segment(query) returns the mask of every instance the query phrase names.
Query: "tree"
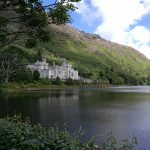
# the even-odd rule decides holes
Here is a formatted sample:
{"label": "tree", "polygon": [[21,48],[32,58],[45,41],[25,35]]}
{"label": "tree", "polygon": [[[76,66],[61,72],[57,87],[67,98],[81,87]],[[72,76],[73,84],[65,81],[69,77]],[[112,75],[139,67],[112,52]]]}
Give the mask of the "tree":
{"label": "tree", "polygon": [[2,82],[4,77],[4,73],[1,67],[0,70],[0,82]]}
{"label": "tree", "polygon": [[150,85],[150,75],[148,75],[147,78],[147,84]]}
{"label": "tree", "polygon": [[72,78],[69,78],[64,82],[68,85],[74,85],[74,82]]}
{"label": "tree", "polygon": [[0,67],[3,73],[3,78],[4,78],[6,83],[8,83],[10,78],[14,76],[20,71],[21,71],[26,68],[27,56],[27,55],[24,51],[19,48],[15,46],[11,46],[1,51],[0,52]]}
{"label": "tree", "polygon": [[46,32],[44,28],[49,24],[56,24],[58,25],[67,23],[71,21],[70,12],[70,11],[74,11],[76,8],[74,4],[71,2],[78,2],[81,0],[57,0],[53,3],[49,0],[49,4],[44,6],[40,0],[1,0],[0,3],[0,46],[1,48],[7,45],[15,42],[19,40],[22,35],[27,35],[26,44],[27,46],[32,45],[32,46],[36,44],[36,39],[39,39],[43,41],[48,41],[49,37],[48,33]]}
{"label": "tree", "polygon": [[11,80],[12,81],[21,82],[28,83],[32,82],[33,77],[32,76],[32,71],[31,70],[27,68],[23,68],[21,72],[20,70]]}
{"label": "tree", "polygon": [[34,70],[33,75],[33,79],[37,81],[37,79],[38,81],[40,77],[40,73],[36,70]]}
{"label": "tree", "polygon": [[60,85],[61,83],[61,79],[58,77],[56,77],[55,82],[56,85]]}

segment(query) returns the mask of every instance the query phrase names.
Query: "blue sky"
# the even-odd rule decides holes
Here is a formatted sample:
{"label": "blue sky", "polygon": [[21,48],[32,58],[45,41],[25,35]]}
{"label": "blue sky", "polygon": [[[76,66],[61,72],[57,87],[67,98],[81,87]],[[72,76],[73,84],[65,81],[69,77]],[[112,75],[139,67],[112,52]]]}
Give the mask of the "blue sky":
{"label": "blue sky", "polygon": [[100,21],[96,20],[90,25],[89,25],[82,19],[81,15],[75,12],[71,13],[72,15],[72,20],[73,20],[71,24],[73,26],[77,28],[82,31],[88,32],[89,33],[93,33],[97,27],[100,23]]}
{"label": "blue sky", "polygon": [[72,25],[82,31],[98,34],[99,35],[103,38],[110,41],[130,46],[136,49],[144,54],[149,58],[150,58],[150,0],[82,0],[82,1],[76,4],[78,8],[75,12],[71,13],[72,14],[72,18],[73,20]]}

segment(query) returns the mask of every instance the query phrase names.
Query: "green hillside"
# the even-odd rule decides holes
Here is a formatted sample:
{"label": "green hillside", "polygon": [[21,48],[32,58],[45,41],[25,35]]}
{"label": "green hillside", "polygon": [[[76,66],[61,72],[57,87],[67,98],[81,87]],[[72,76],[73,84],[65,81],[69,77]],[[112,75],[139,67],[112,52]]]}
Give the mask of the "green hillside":
{"label": "green hillside", "polygon": [[62,26],[51,25],[51,26],[47,28],[47,32],[49,32],[51,36],[51,40],[47,43],[39,43],[37,48],[28,50],[29,53],[35,53],[37,49],[41,51],[44,58],[45,56],[50,64],[54,61],[58,64],[62,63],[61,62],[62,58],[66,58],[73,66],[75,69],[79,70],[79,74],[82,76],[93,79],[93,80],[97,80],[102,83],[119,84],[142,84],[146,83],[147,73],[146,69],[149,65],[148,59],[142,54],[136,50],[130,47],[107,41],[103,39],[97,35],[93,34],[88,34],[84,32],[78,30],[68,25]]}

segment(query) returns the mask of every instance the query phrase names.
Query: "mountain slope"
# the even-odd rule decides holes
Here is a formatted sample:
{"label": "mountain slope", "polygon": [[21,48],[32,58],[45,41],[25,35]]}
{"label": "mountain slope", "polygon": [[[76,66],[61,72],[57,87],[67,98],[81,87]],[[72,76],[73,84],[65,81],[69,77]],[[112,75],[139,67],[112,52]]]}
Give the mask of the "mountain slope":
{"label": "mountain slope", "polygon": [[121,45],[107,41],[103,39],[97,35],[93,34],[89,34],[78,30],[68,25],[62,26],[51,25],[47,29],[51,36],[51,41],[45,44],[39,43],[38,48],[42,50],[43,56],[47,58],[50,64],[54,61],[59,64],[61,62],[61,58],[66,58],[69,62],[73,64],[73,67],[79,70],[79,74],[85,77],[92,78],[90,79],[98,80],[103,83],[120,84],[144,84],[147,73],[145,72],[147,59],[144,55],[132,48],[127,46]]}

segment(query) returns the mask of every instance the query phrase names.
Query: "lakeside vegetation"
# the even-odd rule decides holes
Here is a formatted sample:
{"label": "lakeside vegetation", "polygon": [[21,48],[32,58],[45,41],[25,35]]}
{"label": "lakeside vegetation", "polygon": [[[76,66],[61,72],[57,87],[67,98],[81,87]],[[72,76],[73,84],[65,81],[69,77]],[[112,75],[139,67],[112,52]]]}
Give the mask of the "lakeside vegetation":
{"label": "lakeside vegetation", "polygon": [[[79,86],[108,86],[110,85],[96,83],[92,82],[94,83],[84,83],[78,80],[73,80],[70,78],[66,79],[68,80],[63,81],[58,77],[55,79],[40,79],[39,77],[35,80],[32,75],[31,73],[31,77],[30,75],[29,79],[24,76],[20,76],[23,77],[21,78],[22,79],[17,78],[17,82],[16,83],[16,79],[15,79],[8,83],[1,83],[0,85],[0,89],[13,90],[21,89],[19,90],[26,89],[34,90],[38,89],[42,89],[59,88],[72,87],[76,86],[80,87]],[[22,78],[26,78],[25,79],[24,81]]]}
{"label": "lakeside vegetation", "polygon": [[23,121],[20,115],[14,115],[14,117],[12,117],[0,118],[0,138],[1,136],[0,145],[0,149],[3,150],[14,149],[20,150],[18,149],[37,150],[134,150],[134,149],[137,144],[137,140],[133,135],[133,137],[130,142],[128,139],[124,141],[122,145],[118,146],[117,140],[115,138],[112,134],[112,132],[111,131],[108,135],[107,141],[100,146],[96,146],[96,145],[93,139],[86,143],[82,143],[78,138],[80,137],[78,137],[82,131],[81,129],[73,135],[69,134],[66,130],[67,129],[61,130],[57,127],[51,127],[48,129],[43,128],[40,124],[34,125],[33,126],[30,122],[28,118]]}

